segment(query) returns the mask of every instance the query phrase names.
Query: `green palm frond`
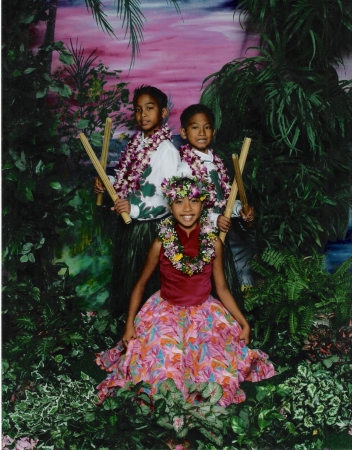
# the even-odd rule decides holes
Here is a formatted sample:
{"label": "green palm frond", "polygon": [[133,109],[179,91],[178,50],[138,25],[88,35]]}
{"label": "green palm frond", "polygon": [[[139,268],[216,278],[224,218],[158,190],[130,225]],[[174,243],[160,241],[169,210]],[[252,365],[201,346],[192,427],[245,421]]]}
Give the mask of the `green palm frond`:
{"label": "green palm frond", "polygon": [[[335,1],[323,0],[317,2],[313,0],[301,0],[294,2],[287,0],[273,0],[269,2],[263,2],[256,0],[241,0],[237,8],[241,11],[240,17],[243,22],[248,20],[249,28],[256,31],[265,32],[271,38],[277,34],[284,37],[287,42],[287,54],[292,59],[304,59],[309,64],[313,64],[327,67],[327,64],[334,63],[342,64],[344,55],[351,50],[352,18],[352,3],[348,0],[339,0]],[[263,40],[261,45],[265,46]]]}
{"label": "green palm frond", "polygon": [[107,32],[110,36],[111,35],[115,36],[114,31],[110,24],[109,23],[106,18],[106,14],[103,11],[104,6],[100,0],[85,0],[87,10],[90,10],[96,22],[101,28],[102,30]]}
{"label": "green palm frond", "polygon": [[136,56],[140,51],[139,42],[143,42],[143,25],[145,18],[141,10],[140,5],[141,4],[140,0],[116,0],[114,1],[116,8],[117,14],[120,19],[122,19],[122,26],[126,29],[125,36],[129,33],[129,46],[131,46],[132,53],[131,60],[131,64],[132,66]]}

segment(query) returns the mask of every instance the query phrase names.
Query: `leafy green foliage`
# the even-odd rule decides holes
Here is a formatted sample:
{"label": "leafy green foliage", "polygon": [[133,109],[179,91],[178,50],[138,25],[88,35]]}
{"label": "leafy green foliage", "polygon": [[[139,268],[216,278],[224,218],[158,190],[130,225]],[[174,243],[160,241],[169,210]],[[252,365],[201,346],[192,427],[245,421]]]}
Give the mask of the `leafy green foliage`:
{"label": "leafy green foliage", "polygon": [[304,340],[311,330],[318,314],[334,312],[336,326],[347,324],[351,314],[351,259],[347,260],[331,275],[325,268],[325,257],[316,255],[309,258],[303,258],[287,252],[282,252],[266,249],[260,259],[254,260],[251,264],[255,272],[259,274],[259,278],[255,287],[248,287],[245,302],[245,308],[253,313],[254,331],[256,339],[260,336],[262,345],[268,341],[274,343],[277,336],[287,330],[294,346],[302,347]]}
{"label": "leafy green foliage", "polygon": [[96,50],[84,58],[84,49],[76,43],[75,47],[71,41],[70,49],[73,59],[73,64],[58,71],[53,75],[56,80],[64,80],[70,87],[72,93],[68,99],[59,94],[55,98],[53,106],[60,119],[60,124],[58,128],[63,146],[66,152],[76,159],[84,155],[84,150],[77,136],[77,130],[84,133],[94,146],[101,147],[104,132],[105,122],[108,117],[112,120],[112,129],[125,123],[125,113],[121,110],[127,105],[129,93],[126,83],[120,81],[119,75],[122,71],[115,70],[111,71],[101,63],[94,65],[98,56],[94,56]]}
{"label": "leafy green foliage", "polygon": [[338,430],[349,430],[352,426],[352,415],[350,406],[352,398],[352,392],[351,375],[348,380],[343,378],[343,374],[347,373],[351,374],[351,365],[345,364],[334,374],[324,368],[322,364],[310,364],[302,363],[297,368],[297,373],[292,377],[284,381],[283,385],[288,391],[283,406],[288,420],[293,426],[296,432],[302,434],[310,434],[314,429],[319,431],[321,435],[327,428],[332,427]]}
{"label": "leafy green foliage", "polygon": [[[344,237],[348,221],[349,209],[352,201],[350,187],[352,181],[351,138],[352,109],[350,81],[339,80],[335,69],[331,66],[332,62],[342,63],[342,55],[351,48],[351,6],[348,0],[336,3],[323,0],[316,9],[315,2],[308,0],[294,3],[283,0],[262,3],[255,0],[243,0],[239,6],[249,21],[249,30],[260,32],[260,46],[255,48],[259,56],[235,60],[225,65],[221,70],[207,78],[205,82],[211,81],[204,90],[201,101],[213,108],[217,118],[218,130],[216,144],[226,155],[238,151],[245,136],[253,138],[244,173],[244,180],[247,192],[257,213],[255,222],[258,248],[262,250],[267,246],[277,249],[283,246],[299,254],[307,255],[314,251],[321,251],[327,240],[334,240]],[[329,15],[336,9],[336,16]]]}
{"label": "leafy green foliage", "polygon": [[187,437],[191,430],[197,429],[205,438],[216,445],[221,446],[223,442],[223,436],[225,431],[224,424],[224,419],[227,414],[226,410],[216,404],[222,395],[222,388],[214,382],[195,384],[189,393],[199,394],[199,404],[193,404],[185,402],[183,395],[177,388],[173,379],[168,379],[160,384],[158,393],[153,396],[154,413],[158,424],[163,427],[169,430],[173,442],[177,439],[182,439]]}

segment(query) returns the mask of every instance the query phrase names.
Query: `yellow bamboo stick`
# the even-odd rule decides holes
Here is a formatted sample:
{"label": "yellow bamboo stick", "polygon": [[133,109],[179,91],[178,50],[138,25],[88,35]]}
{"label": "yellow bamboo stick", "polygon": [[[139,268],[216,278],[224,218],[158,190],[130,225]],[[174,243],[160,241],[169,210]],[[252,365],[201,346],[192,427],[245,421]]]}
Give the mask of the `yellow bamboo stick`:
{"label": "yellow bamboo stick", "polygon": [[[79,136],[82,143],[93,165],[97,171],[99,176],[105,187],[114,203],[118,198],[113,186],[101,165],[87,139],[85,135],[82,132]],[[125,222],[127,224],[131,223],[131,218],[127,213],[123,212],[121,216]]]}
{"label": "yellow bamboo stick", "polygon": [[[230,218],[232,213],[236,198],[238,190],[236,179],[234,179],[229,196],[225,210],[224,216]],[[239,165],[242,174],[248,153],[251,142],[251,139],[246,137],[243,143],[239,160]],[[226,233],[220,231],[219,236],[223,243],[225,241]]]}
{"label": "yellow bamboo stick", "polygon": [[[102,152],[101,156],[100,163],[103,168],[104,171],[106,171],[107,160],[110,141],[112,124],[112,120],[108,117],[106,120],[104,132],[104,136],[102,148]],[[103,194],[97,194],[96,199],[96,204],[97,206],[101,206],[103,201]],[[103,186],[102,182],[100,186]]]}

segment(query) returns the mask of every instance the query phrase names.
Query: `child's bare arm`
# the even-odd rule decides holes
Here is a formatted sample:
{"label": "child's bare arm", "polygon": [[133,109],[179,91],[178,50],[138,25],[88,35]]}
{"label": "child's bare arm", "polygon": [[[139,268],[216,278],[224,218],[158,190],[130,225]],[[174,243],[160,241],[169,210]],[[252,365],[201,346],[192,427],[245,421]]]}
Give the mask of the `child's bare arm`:
{"label": "child's bare arm", "polygon": [[139,308],[146,284],[149,279],[157,266],[159,262],[159,256],[161,245],[160,241],[156,239],[151,246],[148,252],[147,258],[140,276],[133,289],[131,294],[125,329],[122,337],[122,341],[126,347],[131,338],[136,338],[136,334],[134,326],[134,320]]}
{"label": "child's bare arm", "polygon": [[216,257],[213,262],[213,277],[215,285],[216,290],[220,300],[224,306],[230,313],[240,325],[242,327],[242,331],[239,338],[244,340],[246,345],[248,345],[250,341],[250,326],[241,312],[235,300],[231,294],[228,288],[225,277],[223,267],[223,244],[218,237],[215,249]]}

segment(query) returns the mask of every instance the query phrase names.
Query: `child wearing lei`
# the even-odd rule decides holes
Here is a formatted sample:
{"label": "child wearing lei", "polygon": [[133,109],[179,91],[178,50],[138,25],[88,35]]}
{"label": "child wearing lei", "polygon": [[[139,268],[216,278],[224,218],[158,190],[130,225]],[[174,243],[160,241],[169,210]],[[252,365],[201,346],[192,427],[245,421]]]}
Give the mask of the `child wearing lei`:
{"label": "child wearing lei", "polygon": [[[157,235],[157,227],[161,219],[169,214],[166,201],[163,197],[160,186],[163,179],[173,176],[176,172],[179,161],[179,153],[172,143],[172,134],[167,124],[163,125],[163,121],[168,115],[166,94],[155,87],[143,85],[134,91],[133,103],[135,119],[140,131],[134,135],[121,155],[116,167],[116,176],[112,181],[119,198],[112,209],[119,215],[123,212],[127,212],[133,220],[131,224],[126,225],[120,216],[117,223],[111,284],[110,307],[114,315],[118,315],[127,311],[130,293],[142,269],[149,247]],[[158,273],[154,273],[146,289],[144,301],[159,288],[160,284]],[[94,187],[95,193],[102,193],[104,189],[96,178]]]}
{"label": "child wearing lei", "polygon": [[[215,133],[214,125],[215,119],[213,113],[207,106],[200,104],[195,104],[186,108],[182,113],[180,119],[181,123],[180,134],[182,138],[187,140],[187,144],[181,146],[179,150],[181,161],[177,172],[205,179],[209,182],[207,188],[209,196],[204,206],[207,208],[209,216],[214,227],[224,232],[228,232],[232,224],[230,219],[223,215],[227,202],[231,188],[229,177],[225,166],[220,158],[209,148]],[[224,263],[226,278],[232,292],[241,308],[243,307],[243,298],[240,284],[231,248],[228,239],[225,241],[224,254]],[[254,211],[251,206],[247,215],[243,213],[241,202],[236,200],[232,213],[232,217],[242,218],[246,223],[252,221],[254,217]]]}
{"label": "child wearing lei", "polygon": [[[162,187],[173,217],[165,218],[159,225],[159,235],[150,248],[144,268],[132,292],[125,329],[121,340],[115,348],[96,355],[96,363],[111,375],[97,387],[100,404],[108,396],[112,396],[116,387],[123,387],[129,382],[135,384],[142,380],[151,385],[151,390],[146,392],[153,395],[157,392],[159,383],[171,377],[188,402],[195,402],[199,400],[195,393],[190,393],[188,389],[196,383],[213,381],[222,386],[223,394],[218,403],[223,406],[244,401],[245,395],[239,384],[243,381],[259,381],[275,375],[274,367],[261,350],[252,350],[247,347],[250,341],[250,328],[228,288],[223,271],[223,244],[216,235],[210,219],[202,210],[209,197],[206,181],[184,176],[165,180]],[[138,313],[146,282],[159,264],[162,288],[148,299]],[[212,275],[220,302],[210,296]]]}

